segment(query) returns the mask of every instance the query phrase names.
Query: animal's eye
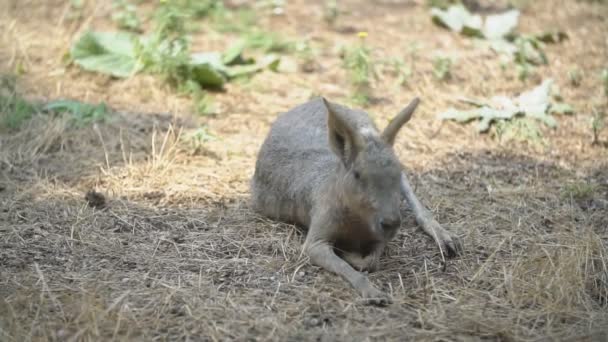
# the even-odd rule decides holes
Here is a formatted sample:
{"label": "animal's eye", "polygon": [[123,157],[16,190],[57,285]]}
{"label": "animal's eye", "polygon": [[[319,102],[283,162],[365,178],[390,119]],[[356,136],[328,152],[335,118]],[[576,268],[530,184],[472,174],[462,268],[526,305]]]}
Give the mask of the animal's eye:
{"label": "animal's eye", "polygon": [[360,180],[360,173],[358,171],[354,171],[353,175],[356,180]]}

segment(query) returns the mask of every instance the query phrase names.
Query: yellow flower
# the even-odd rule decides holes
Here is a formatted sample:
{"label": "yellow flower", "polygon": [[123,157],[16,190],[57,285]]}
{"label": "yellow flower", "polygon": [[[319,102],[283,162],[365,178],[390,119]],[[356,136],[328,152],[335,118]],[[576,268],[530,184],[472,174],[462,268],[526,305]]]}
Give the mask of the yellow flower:
{"label": "yellow flower", "polygon": [[364,31],[360,31],[362,32],[358,32],[358,34],[357,34],[359,38],[366,38],[368,35],[368,33]]}

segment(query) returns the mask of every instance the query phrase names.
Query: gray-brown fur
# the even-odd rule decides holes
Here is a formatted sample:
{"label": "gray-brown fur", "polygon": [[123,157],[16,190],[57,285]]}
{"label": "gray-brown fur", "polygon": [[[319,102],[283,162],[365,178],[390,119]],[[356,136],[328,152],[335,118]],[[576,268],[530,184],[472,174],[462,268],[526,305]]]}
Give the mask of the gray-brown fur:
{"label": "gray-brown fur", "polygon": [[393,120],[381,134],[367,113],[329,102],[321,97],[301,105],[283,114],[276,120],[260,150],[252,183],[252,203],[256,211],[275,219],[299,224],[308,228],[304,249],[313,263],[342,276],[367,300],[373,303],[385,304],[390,302],[390,297],[376,289],[361,270],[373,271],[377,268],[379,259],[387,243],[394,237],[401,222],[399,207],[404,197],[415,213],[417,221],[427,233],[435,239],[443,253],[452,255],[460,248],[459,242],[439,225],[415,197],[392,147],[397,132],[410,118],[418,103],[417,98]]}

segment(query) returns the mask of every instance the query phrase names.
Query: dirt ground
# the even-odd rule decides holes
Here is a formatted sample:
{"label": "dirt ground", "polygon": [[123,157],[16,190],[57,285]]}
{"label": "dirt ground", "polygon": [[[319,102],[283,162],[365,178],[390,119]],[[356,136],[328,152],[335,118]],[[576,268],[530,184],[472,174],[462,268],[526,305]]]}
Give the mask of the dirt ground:
{"label": "dirt ground", "polygon": [[[192,116],[191,103],[153,76],[140,75],[126,80],[112,79],[66,65],[63,58],[72,41],[88,27],[111,30],[111,1],[87,2],[82,18],[69,17],[69,1],[0,0],[0,72],[11,75],[19,67],[18,90],[32,100],[68,98],[91,102],[104,101],[117,112],[109,121],[81,128],[70,127],[64,119],[38,115],[20,129],[0,134],[0,341],[178,340],[199,341],[250,340],[315,341],[418,340],[428,341],[519,340],[606,341],[608,335],[608,147],[591,144],[591,110],[608,110],[599,74],[608,64],[608,5],[592,1],[529,1],[523,10],[518,31],[529,33],[557,27],[570,35],[566,41],[545,47],[550,64],[539,67],[529,81],[521,82],[512,67],[502,68],[494,53],[477,47],[470,40],[433,25],[423,0],[340,1],[341,13],[334,28],[323,22],[323,1],[286,1],[284,16],[260,15],[260,25],[297,40],[309,39],[318,50],[313,72],[262,72],[247,82],[228,83],[224,91],[213,94],[220,113],[212,117]],[[411,212],[404,208],[405,221],[371,280],[395,299],[389,307],[365,306],[345,281],[313,265],[300,253],[305,234],[292,226],[263,218],[248,209],[248,187],[258,149],[275,116],[319,93],[338,102],[347,102],[351,89],[339,55],[339,46],[357,41],[356,31],[366,31],[376,58],[411,58],[411,46],[418,46],[413,73],[407,87],[395,85],[396,76],[385,73],[373,84],[374,103],[367,108],[381,126],[415,95],[423,99],[419,110],[397,139],[396,151],[409,172],[418,195],[444,226],[458,234],[466,244],[464,254],[444,264],[436,246],[416,225]],[[457,96],[489,97],[495,94],[515,94],[553,77],[564,99],[576,109],[576,115],[557,117],[559,128],[544,130],[547,143],[501,142],[490,135],[478,135],[471,126],[437,121],[435,114],[457,104]],[[210,34],[204,21],[194,40],[194,50],[226,48],[236,36]],[[181,138],[204,123],[218,139],[195,149]],[[434,57],[446,54],[455,60],[450,81],[437,81],[432,75]],[[88,207],[84,195],[92,189],[105,195],[104,206]],[[584,74],[578,87],[570,83],[567,72],[577,68]]]}

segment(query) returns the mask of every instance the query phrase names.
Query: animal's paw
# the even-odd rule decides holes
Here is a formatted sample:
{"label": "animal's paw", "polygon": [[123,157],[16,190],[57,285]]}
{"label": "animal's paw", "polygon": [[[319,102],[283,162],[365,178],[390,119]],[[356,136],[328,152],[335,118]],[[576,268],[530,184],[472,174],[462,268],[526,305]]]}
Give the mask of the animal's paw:
{"label": "animal's paw", "polygon": [[387,294],[381,291],[370,285],[361,291],[361,294],[366,304],[381,306],[386,306],[392,303],[392,298]]}
{"label": "animal's paw", "polygon": [[378,268],[379,264],[379,258],[376,254],[371,254],[363,258],[359,253],[352,252],[348,252],[343,254],[343,258],[354,268],[359,271],[375,272]]}
{"label": "animal's paw", "polygon": [[461,240],[454,234],[446,230],[437,222],[433,220],[431,226],[436,235],[436,241],[443,253],[447,257],[454,257],[463,252],[463,245]]}

